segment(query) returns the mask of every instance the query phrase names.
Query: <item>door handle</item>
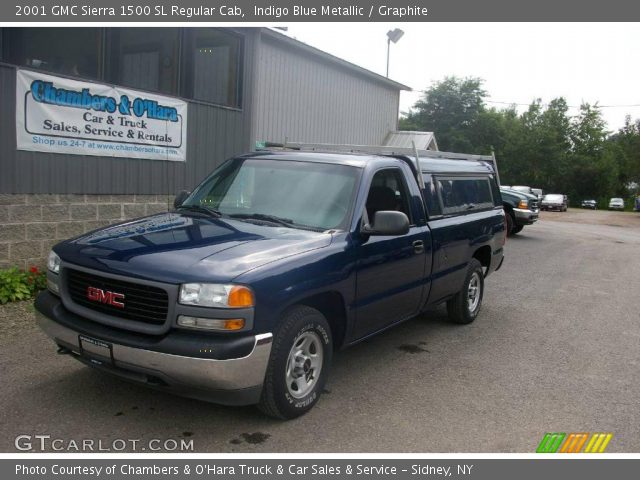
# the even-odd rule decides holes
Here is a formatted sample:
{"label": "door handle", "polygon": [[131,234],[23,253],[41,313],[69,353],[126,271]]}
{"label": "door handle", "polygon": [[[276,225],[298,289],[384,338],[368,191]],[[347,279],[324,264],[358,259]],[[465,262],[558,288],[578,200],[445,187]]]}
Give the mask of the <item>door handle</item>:
{"label": "door handle", "polygon": [[421,240],[417,240],[413,242],[412,245],[416,254],[420,254],[424,252],[424,242]]}

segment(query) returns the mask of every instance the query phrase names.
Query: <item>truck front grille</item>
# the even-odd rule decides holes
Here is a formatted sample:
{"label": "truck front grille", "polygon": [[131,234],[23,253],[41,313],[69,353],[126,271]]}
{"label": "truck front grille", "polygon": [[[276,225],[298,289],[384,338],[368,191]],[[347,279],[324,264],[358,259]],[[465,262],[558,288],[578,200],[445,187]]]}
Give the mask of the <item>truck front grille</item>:
{"label": "truck front grille", "polygon": [[169,301],[167,292],[160,288],[152,286],[104,277],[72,269],[66,269],[67,286],[70,298],[76,304],[94,311],[119,318],[155,325],[164,324],[167,318]]}

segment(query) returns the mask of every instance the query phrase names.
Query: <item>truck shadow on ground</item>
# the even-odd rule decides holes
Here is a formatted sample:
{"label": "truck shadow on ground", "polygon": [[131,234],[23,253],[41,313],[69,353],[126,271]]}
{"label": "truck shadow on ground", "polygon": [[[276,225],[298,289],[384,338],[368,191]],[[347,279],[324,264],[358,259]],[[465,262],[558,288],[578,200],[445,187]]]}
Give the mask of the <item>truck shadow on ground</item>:
{"label": "truck shadow on ground", "polygon": [[525,234],[520,233],[515,235],[509,236],[506,245],[508,246],[509,242],[518,242],[525,243],[529,242],[534,243],[539,243],[545,240],[544,238],[525,233]]}

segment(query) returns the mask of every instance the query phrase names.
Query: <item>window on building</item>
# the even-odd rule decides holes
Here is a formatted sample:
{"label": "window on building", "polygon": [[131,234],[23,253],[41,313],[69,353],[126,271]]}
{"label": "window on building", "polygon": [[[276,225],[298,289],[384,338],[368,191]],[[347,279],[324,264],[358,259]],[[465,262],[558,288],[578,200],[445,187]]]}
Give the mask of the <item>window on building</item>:
{"label": "window on building", "polygon": [[452,214],[461,212],[491,208],[494,206],[490,185],[488,179],[450,178],[439,178],[438,182],[443,208],[443,213],[448,214]]}
{"label": "window on building", "polygon": [[178,94],[180,38],[180,28],[115,28],[110,30],[110,72],[108,76],[111,82],[124,86],[170,94]]}
{"label": "window on building", "polygon": [[240,107],[240,60],[241,42],[240,37],[218,29],[206,28],[196,28],[186,30],[189,37],[186,61],[187,65],[185,95],[194,99],[221,105],[236,107]]}
{"label": "window on building", "polygon": [[24,66],[52,73],[94,79],[99,79],[101,75],[100,53],[102,48],[102,29],[92,28],[57,28],[4,28],[2,45],[4,61],[20,66]]}
{"label": "window on building", "polygon": [[179,96],[204,102],[236,108],[241,108],[242,62],[243,45],[242,36],[219,28],[164,28],[2,28],[0,47],[2,60],[13,64],[42,70],[53,73],[109,82],[121,86]]}

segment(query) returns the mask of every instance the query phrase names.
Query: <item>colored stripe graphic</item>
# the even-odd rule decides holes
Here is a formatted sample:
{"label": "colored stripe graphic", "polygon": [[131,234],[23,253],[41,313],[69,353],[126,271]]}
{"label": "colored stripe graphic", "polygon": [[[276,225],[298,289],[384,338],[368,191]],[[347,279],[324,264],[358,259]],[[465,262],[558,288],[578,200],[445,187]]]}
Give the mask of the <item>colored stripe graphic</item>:
{"label": "colored stripe graphic", "polygon": [[[545,433],[545,434],[536,451],[538,453],[581,453],[604,453],[613,436],[613,433],[597,433],[591,434],[584,431],[579,433]],[[586,442],[586,448],[582,449]]]}
{"label": "colored stripe graphic", "polygon": [[613,435],[610,433],[594,433],[583,453],[603,453],[608,445]]}
{"label": "colored stripe graphic", "polygon": [[589,435],[588,433],[572,433],[569,434],[560,451],[560,453],[579,453],[583,445],[586,441]]}
{"label": "colored stripe graphic", "polygon": [[561,444],[566,435],[565,433],[546,433],[543,439],[535,452],[539,453],[555,453]]}

